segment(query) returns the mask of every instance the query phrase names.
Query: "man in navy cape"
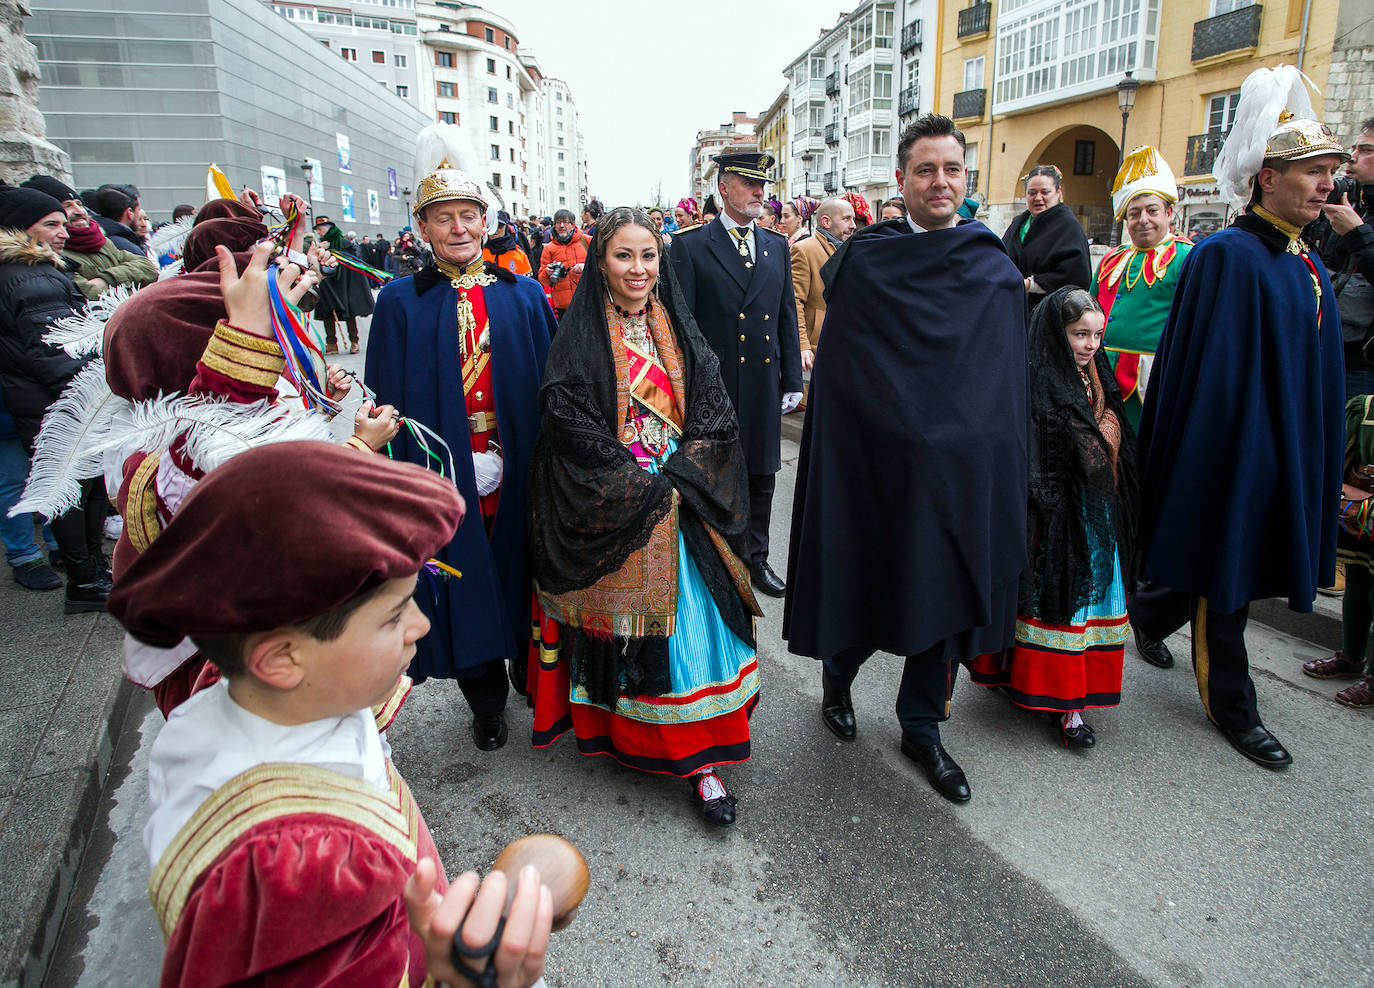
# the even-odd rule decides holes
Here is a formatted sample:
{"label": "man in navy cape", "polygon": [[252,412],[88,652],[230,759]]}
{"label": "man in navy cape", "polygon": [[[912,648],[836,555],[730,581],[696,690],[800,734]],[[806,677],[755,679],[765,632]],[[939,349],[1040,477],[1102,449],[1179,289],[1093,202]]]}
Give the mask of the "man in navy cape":
{"label": "man in navy cape", "polygon": [[899,143],[897,180],[909,215],[855,232],[821,270],[827,285],[826,345],[817,352],[802,440],[794,507],[783,632],[791,651],[823,660],[821,720],[844,741],[857,735],[849,687],[862,664],[877,650],[907,657],[897,700],[902,752],[921,765],[936,791],[955,802],[971,798],[966,776],[941,744],[939,723],[947,717],[958,662],[1005,648],[1014,638],[1019,577],[1026,561],[1028,403],[1025,293],[1020,275],[996,235],[976,221],[957,222],[965,185],[963,137],[948,118],[931,114],[908,126]]}
{"label": "man in navy cape", "polygon": [[[1333,582],[1345,432],[1342,336],[1334,293],[1320,257],[1300,239],[1301,227],[1319,215],[1335,170],[1349,156],[1314,119],[1270,120],[1257,138],[1264,148],[1262,165],[1254,176],[1249,207],[1230,227],[1203,240],[1185,261],[1160,344],[1141,420],[1141,554],[1146,585],[1128,604],[1132,623],[1156,641],[1190,623],[1194,670],[1207,717],[1242,755],[1270,769],[1291,765],[1291,755],[1261,723],[1243,635],[1250,601],[1281,596],[1294,611],[1311,612],[1316,588]],[[1227,143],[1247,141],[1248,135],[1234,130]],[[1232,143],[1231,160],[1246,158]]]}
{"label": "man in navy cape", "polygon": [[[468,515],[437,559],[461,572],[461,577],[422,576],[415,598],[433,626],[419,642],[410,673],[417,682],[429,677],[456,678],[473,713],[473,740],[480,750],[494,750],[506,742],[507,661],[517,670],[524,667],[531,625],[532,592],[526,541],[526,484],[530,457],[539,425],[538,393],[555,320],[538,283],[482,261],[482,233],[487,202],[485,190],[464,172],[439,166],[418,181],[414,214],[421,237],[432,246],[433,260],[413,276],[392,281],[380,292],[371,326],[365,383],[409,418],[439,433],[453,453],[453,478],[469,506]],[[428,453],[405,427],[391,445],[394,456],[435,469],[449,469],[446,453],[430,438]]]}

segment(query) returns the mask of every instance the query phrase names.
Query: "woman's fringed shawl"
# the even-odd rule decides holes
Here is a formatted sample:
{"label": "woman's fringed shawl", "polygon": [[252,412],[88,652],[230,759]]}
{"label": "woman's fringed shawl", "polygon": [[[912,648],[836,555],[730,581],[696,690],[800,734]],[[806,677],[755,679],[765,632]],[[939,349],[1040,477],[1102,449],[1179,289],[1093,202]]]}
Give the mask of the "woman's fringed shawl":
{"label": "woman's fringed shawl", "polygon": [[748,520],[747,474],[739,444],[736,418],[719,373],[718,362],[683,304],[667,264],[662,264],[649,326],[660,358],[668,368],[684,424],[678,447],[656,476],[643,469],[619,436],[632,407],[623,353],[615,347],[597,258],[590,258],[550,349],[541,399],[542,425],[533,456],[529,491],[532,570],[542,604],[568,631],[562,639],[574,678],[593,702],[613,708],[618,696],[655,696],[669,692],[668,643],[676,613],[678,530],[727,626],[745,642],[754,645],[753,616],[759,614],[743,563]]}
{"label": "woman's fringed shawl", "polygon": [[1135,436],[1125,418],[1120,393],[1105,355],[1099,350],[1089,368],[1091,403],[1070,348],[1060,310],[1071,287],[1054,292],[1033,313],[1030,334],[1031,429],[1028,540],[1030,563],[1022,577],[1019,613],[1051,624],[1066,625],[1077,610],[1104,599],[1112,583],[1114,552],[1119,553],[1122,576],[1129,591],[1134,584],[1138,485]]}

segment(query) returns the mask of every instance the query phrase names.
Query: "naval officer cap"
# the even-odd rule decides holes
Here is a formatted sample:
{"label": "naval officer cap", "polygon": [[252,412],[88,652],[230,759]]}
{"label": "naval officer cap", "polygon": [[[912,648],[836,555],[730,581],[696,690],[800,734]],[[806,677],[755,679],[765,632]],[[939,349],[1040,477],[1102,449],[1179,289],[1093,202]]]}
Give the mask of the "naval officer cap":
{"label": "naval officer cap", "polygon": [[772,180],[768,173],[775,161],[772,155],[760,152],[734,152],[713,156],[712,160],[717,164],[721,174],[735,174],[745,178],[768,182]]}

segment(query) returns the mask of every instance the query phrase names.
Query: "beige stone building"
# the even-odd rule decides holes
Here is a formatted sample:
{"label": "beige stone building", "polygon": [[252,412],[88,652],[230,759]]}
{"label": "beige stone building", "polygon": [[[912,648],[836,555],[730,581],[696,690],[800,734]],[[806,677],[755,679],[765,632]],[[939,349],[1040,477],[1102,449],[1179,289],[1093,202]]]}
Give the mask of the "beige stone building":
{"label": "beige stone building", "polygon": [[772,171],[773,184],[769,188],[769,193],[785,203],[794,193],[790,192],[791,179],[788,168],[790,157],[788,152],[789,142],[789,90],[785,86],[778,96],[768,108],[760,114],[755,128],[758,150],[772,155],[775,162]]}
{"label": "beige stone building", "polygon": [[[968,139],[971,180],[990,208],[982,217],[999,233],[1025,205],[1021,178],[1035,164],[1054,164],[1063,172],[1066,201],[1075,209],[1089,236],[1105,242],[1112,232],[1109,198],[1121,151],[1122,113],[1118,105],[1118,85],[1129,71],[1139,84],[1126,125],[1125,148],[1148,144],[1158,147],[1179,176],[1183,198],[1177,227],[1211,232],[1228,221],[1209,172],[1234,113],[1242,80],[1257,67],[1297,63],[1320,91],[1326,91],[1340,0],[1280,0],[1262,5],[1235,0],[1101,0],[1003,0],[968,4],[951,0],[942,5],[939,22],[936,109],[955,118]],[[1322,116],[1323,96],[1313,92],[1314,108]]]}

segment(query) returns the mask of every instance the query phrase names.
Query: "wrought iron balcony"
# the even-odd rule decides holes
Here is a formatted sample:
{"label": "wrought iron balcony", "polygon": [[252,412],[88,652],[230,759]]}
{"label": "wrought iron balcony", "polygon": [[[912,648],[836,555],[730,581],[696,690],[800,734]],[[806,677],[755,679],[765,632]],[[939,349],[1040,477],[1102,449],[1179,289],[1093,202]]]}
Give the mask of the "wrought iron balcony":
{"label": "wrought iron balcony", "polygon": [[839,142],[838,125],[832,122],[826,125],[824,131],[824,140],[827,145],[837,145]]}
{"label": "wrought iron balcony", "polygon": [[823,182],[823,188],[825,192],[830,193],[836,192],[838,188],[837,179],[837,174],[834,170],[824,173]]}
{"label": "wrought iron balcony", "polygon": [[1225,139],[1225,134],[1214,132],[1187,137],[1184,175],[1205,175],[1210,174],[1217,156]]}
{"label": "wrought iron balcony", "polygon": [[839,75],[838,70],[831,73],[826,77],[825,84],[825,92],[827,96],[837,95],[840,91]]}
{"label": "wrought iron balcony", "polygon": [[978,192],[979,175],[979,171],[975,169],[966,171],[966,195],[971,195]]}
{"label": "wrought iron balcony", "polygon": [[922,23],[919,19],[912,23],[904,26],[902,30],[900,48],[901,54],[906,54],[913,50],[922,46]]}
{"label": "wrought iron balcony", "polygon": [[1230,52],[1254,48],[1258,45],[1263,5],[1254,4],[1194,23],[1191,60],[1195,62]]}
{"label": "wrought iron balcony", "polygon": [[980,117],[984,114],[986,103],[986,89],[981,88],[957,92],[953,98],[953,119],[959,119]]}
{"label": "wrought iron balcony", "polygon": [[961,39],[983,33],[987,33],[990,29],[992,4],[988,2],[974,3],[958,12],[957,37]]}
{"label": "wrought iron balcony", "polygon": [[898,104],[899,116],[904,116],[917,110],[919,101],[919,85],[911,85],[901,91]]}

